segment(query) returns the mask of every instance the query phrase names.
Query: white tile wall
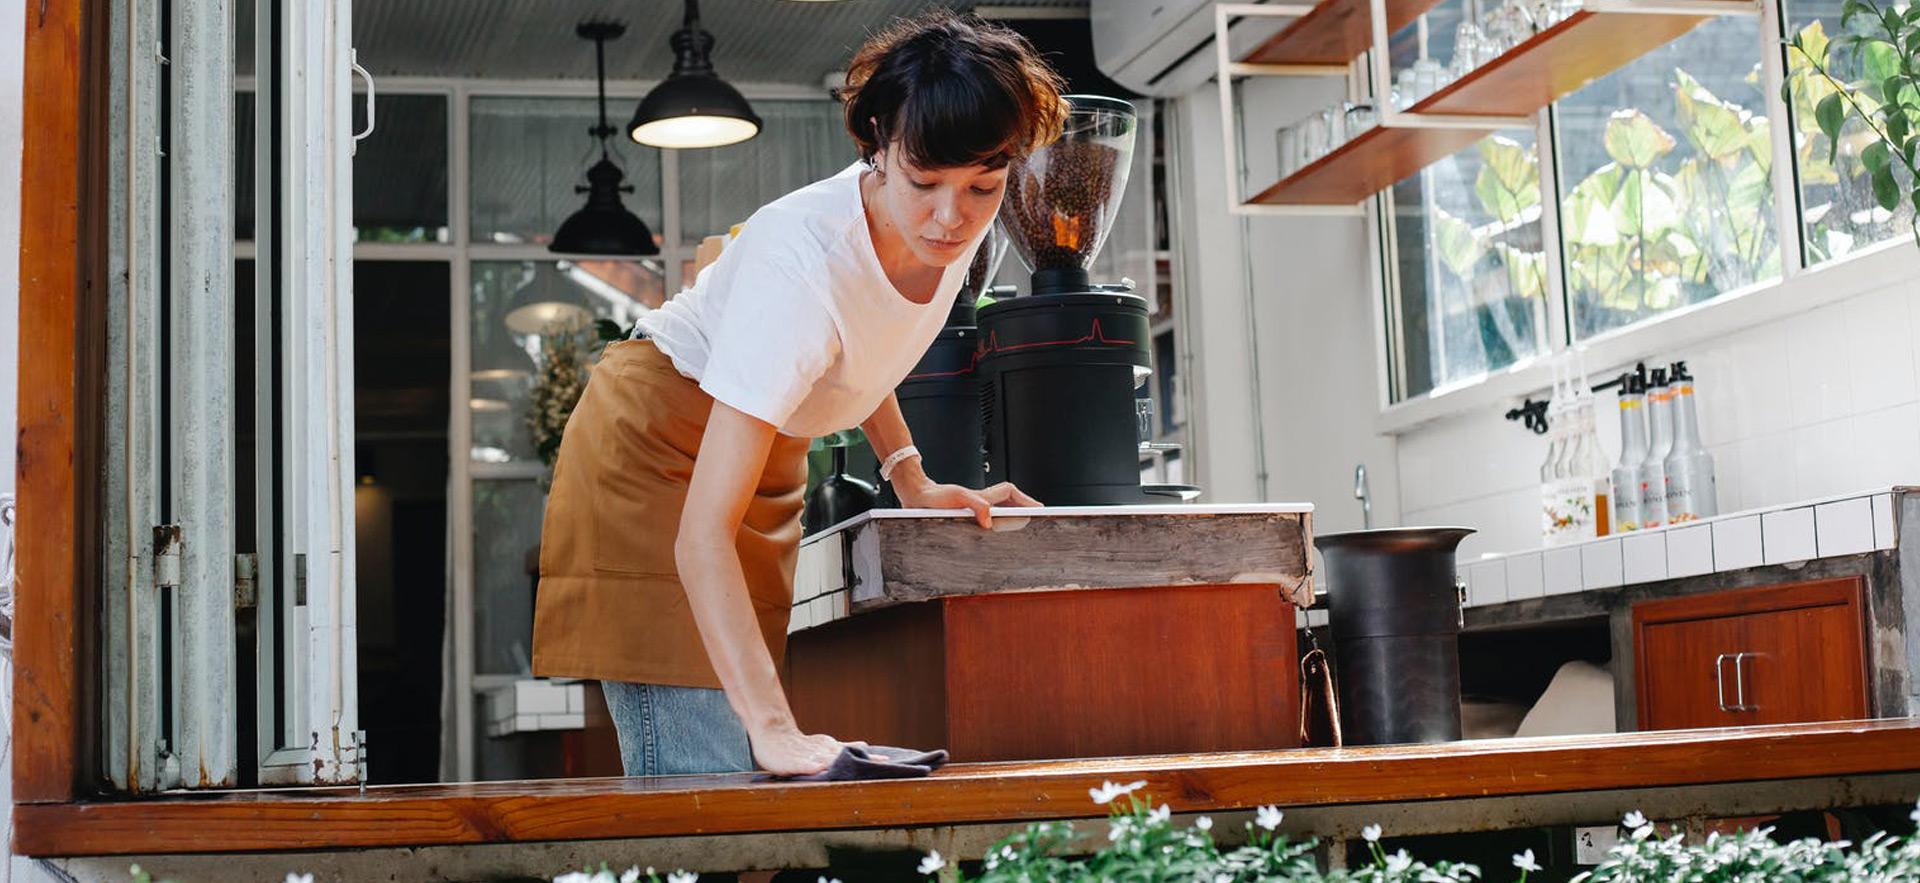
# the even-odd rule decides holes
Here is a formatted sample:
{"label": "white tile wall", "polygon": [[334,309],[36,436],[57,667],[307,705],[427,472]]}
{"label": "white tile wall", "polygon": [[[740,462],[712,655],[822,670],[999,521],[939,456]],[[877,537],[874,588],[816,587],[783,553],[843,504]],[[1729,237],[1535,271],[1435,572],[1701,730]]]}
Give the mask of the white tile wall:
{"label": "white tile wall", "polygon": [[1579,591],[1583,588],[1582,557],[1580,549],[1576,547],[1547,549],[1543,554],[1545,577],[1545,594],[1552,595]]}
{"label": "white tile wall", "polygon": [[[1721,513],[1766,508],[1878,487],[1920,483],[1920,283],[1901,277],[1842,301],[1739,331],[1679,352],[1647,353],[1649,365],[1685,357],[1698,380],[1697,402],[1704,441],[1715,456]],[[1462,562],[1478,561],[1481,554],[1539,547],[1536,471],[1547,442],[1499,418],[1511,403],[1437,420],[1397,437],[1402,524],[1458,522],[1481,530],[1462,550]],[[1732,561],[1711,561],[1720,570],[1760,563],[1762,553],[1756,521],[1751,544],[1734,546]],[[1611,459],[1618,441],[1617,409],[1602,407],[1600,435]],[[1668,566],[1703,567],[1696,544],[1668,554]],[[1819,277],[1806,277],[1805,286],[1825,284]],[[1622,366],[1595,366],[1595,372],[1613,371]],[[1509,594],[1523,591],[1509,579]]]}
{"label": "white tile wall", "polygon": [[1545,592],[1544,563],[1544,552],[1529,552],[1510,556],[1506,559],[1508,600],[1517,600],[1542,596]]}
{"label": "white tile wall", "polygon": [[1473,564],[1466,568],[1469,582],[1469,606],[1475,606],[1503,603],[1508,600],[1507,585],[1507,562],[1496,560],[1488,562]]}
{"label": "white tile wall", "polygon": [[1897,534],[1891,494],[1878,494],[1871,499],[1876,549],[1893,549],[1896,544]]}
{"label": "white tile wall", "polygon": [[1580,545],[1581,587],[1587,590],[1613,587],[1623,585],[1623,563],[1622,542],[1617,539],[1609,539]]}

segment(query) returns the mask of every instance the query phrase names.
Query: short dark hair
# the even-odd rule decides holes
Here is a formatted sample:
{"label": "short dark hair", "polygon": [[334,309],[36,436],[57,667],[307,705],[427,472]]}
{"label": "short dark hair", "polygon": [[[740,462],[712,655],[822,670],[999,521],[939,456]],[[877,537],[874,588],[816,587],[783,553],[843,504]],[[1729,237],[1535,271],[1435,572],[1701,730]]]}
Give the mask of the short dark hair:
{"label": "short dark hair", "polygon": [[927,169],[979,165],[997,168],[1057,139],[1066,118],[1062,81],[1025,38],[1007,28],[941,9],[917,17],[898,20],[868,40],[851,60],[843,95],[846,123],[863,159],[871,161],[877,151],[897,142],[911,164]]}

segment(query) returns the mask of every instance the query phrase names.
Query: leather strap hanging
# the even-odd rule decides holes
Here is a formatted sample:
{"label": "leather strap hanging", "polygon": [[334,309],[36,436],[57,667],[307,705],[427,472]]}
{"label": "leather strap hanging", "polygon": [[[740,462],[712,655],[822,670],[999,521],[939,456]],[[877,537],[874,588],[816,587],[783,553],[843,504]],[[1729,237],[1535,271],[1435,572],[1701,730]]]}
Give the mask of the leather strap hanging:
{"label": "leather strap hanging", "polygon": [[1309,642],[1315,646],[1302,657],[1300,665],[1300,742],[1303,747],[1339,747],[1343,745],[1337,695],[1328,657],[1308,630]]}

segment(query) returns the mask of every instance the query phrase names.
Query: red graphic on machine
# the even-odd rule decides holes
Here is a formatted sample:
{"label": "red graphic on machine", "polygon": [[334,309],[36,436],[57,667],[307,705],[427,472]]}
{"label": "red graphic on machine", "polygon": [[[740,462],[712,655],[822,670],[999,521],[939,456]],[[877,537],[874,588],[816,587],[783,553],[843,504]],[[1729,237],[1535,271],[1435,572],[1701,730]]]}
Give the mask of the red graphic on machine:
{"label": "red graphic on machine", "polygon": [[982,359],[988,354],[1011,352],[1054,347],[1073,346],[1096,342],[1105,345],[1131,346],[1137,344],[1136,340],[1108,338],[1101,328],[1100,322],[1097,318],[1092,321],[1089,333],[1081,337],[1069,340],[1031,342],[1004,346],[999,345],[996,332],[988,337],[974,352],[967,367],[953,371],[929,372],[907,375],[906,381],[964,376],[973,373]]}

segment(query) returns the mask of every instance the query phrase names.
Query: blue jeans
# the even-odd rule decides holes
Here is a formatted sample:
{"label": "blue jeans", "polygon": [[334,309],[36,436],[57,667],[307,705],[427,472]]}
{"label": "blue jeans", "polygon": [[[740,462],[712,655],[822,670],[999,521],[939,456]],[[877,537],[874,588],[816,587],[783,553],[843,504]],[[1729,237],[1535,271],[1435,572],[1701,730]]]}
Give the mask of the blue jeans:
{"label": "blue jeans", "polygon": [[603,693],[618,736],[625,776],[646,776],[753,771],[754,765],[746,732],[722,690],[627,682],[601,681]]}

